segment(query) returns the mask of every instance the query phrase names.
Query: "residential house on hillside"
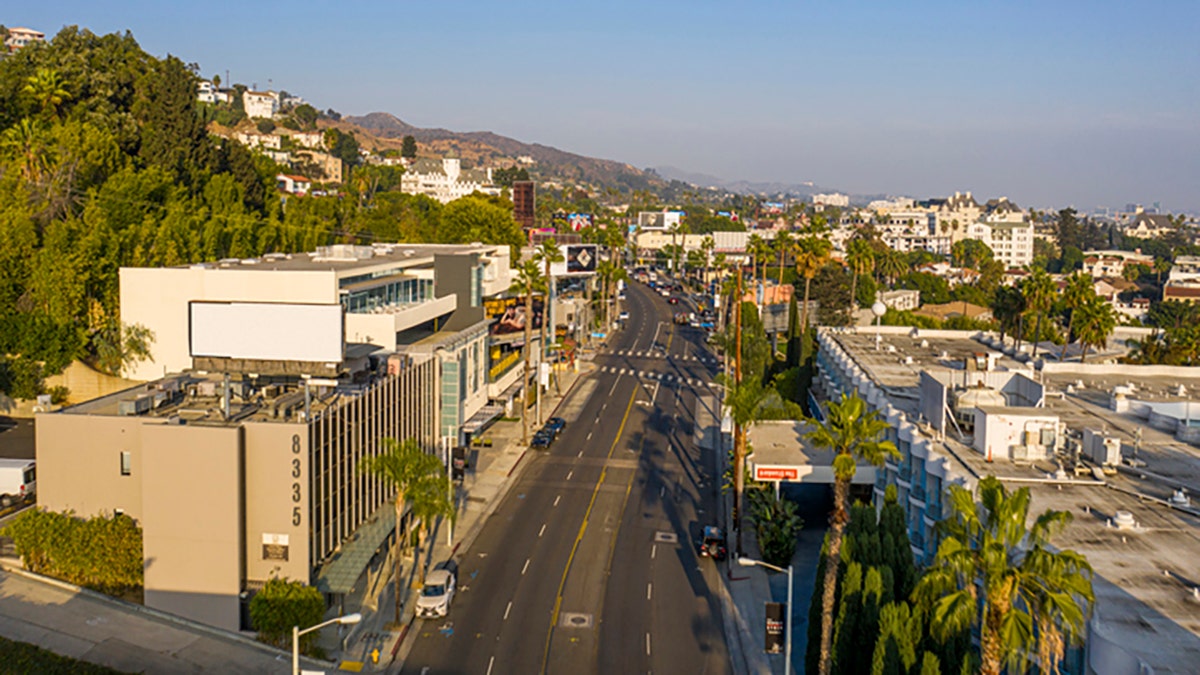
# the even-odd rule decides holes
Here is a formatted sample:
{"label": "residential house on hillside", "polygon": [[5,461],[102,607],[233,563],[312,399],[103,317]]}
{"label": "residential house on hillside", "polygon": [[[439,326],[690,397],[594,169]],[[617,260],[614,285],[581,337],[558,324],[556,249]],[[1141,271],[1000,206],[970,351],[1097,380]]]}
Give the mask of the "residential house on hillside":
{"label": "residential house on hillside", "polygon": [[215,86],[213,82],[206,80],[200,80],[197,85],[197,100],[201,102],[212,104],[221,103],[231,103],[231,94],[229,90],[223,90]]}
{"label": "residential house on hillside", "polygon": [[957,301],[948,303],[922,306],[913,314],[943,321],[951,318],[962,317],[984,321],[992,320],[993,316],[990,308],[977,305],[963,301]]}
{"label": "residential house on hillside", "polygon": [[296,131],[281,127],[276,130],[282,135],[290,138],[295,145],[306,148],[319,150],[324,149],[324,136],[322,132],[318,131]]}
{"label": "residential house on hillside", "polygon": [[1174,300],[1184,302],[1200,302],[1200,256],[1178,256],[1164,286],[1162,297],[1163,301]]}
{"label": "residential house on hillside", "polygon": [[879,295],[880,301],[887,307],[899,311],[909,311],[918,309],[920,306],[920,291],[915,289],[899,289],[881,292]]}
{"label": "residential house on hillside", "polygon": [[969,268],[960,268],[952,266],[948,261],[921,264],[914,271],[935,275],[946,280],[950,289],[960,285],[974,283],[980,276],[978,272]]}
{"label": "residential house on hillside", "polygon": [[1168,234],[1174,229],[1174,225],[1168,215],[1137,212],[1122,232],[1123,236],[1147,239],[1153,239],[1160,238]]}
{"label": "residential house on hillside", "polygon": [[1153,266],[1154,261],[1153,256],[1141,254],[1139,250],[1134,252],[1115,250],[1097,250],[1085,252],[1082,269],[1083,273],[1088,274],[1095,278],[1108,277],[1122,277],[1127,266],[1137,265]]}
{"label": "residential house on hillside", "polygon": [[252,149],[258,149],[263,148],[275,150],[281,149],[281,137],[271,134],[261,134],[253,132],[236,132],[235,137],[237,141]]}
{"label": "residential house on hillside", "polygon": [[412,163],[401,179],[401,191],[410,194],[424,194],[443,203],[447,203],[475,192],[480,192],[490,195],[499,195],[501,190],[493,181],[491,169],[462,169],[461,160],[456,158],[446,158],[441,160],[431,159],[420,159]]}
{"label": "residential house on hillside", "polygon": [[279,110],[279,97],[277,93],[272,91],[266,92],[256,92],[247,90],[243,94],[243,105],[246,115],[251,118],[271,119]]}
{"label": "residential house on hillside", "polygon": [[305,195],[311,190],[311,180],[303,176],[283,174],[279,174],[276,178],[278,187],[281,191],[297,195]]}
{"label": "residential house on hillside", "polygon": [[316,177],[325,182],[341,183],[343,179],[343,163],[341,159],[327,153],[312,151],[298,151],[293,153],[292,165],[294,169],[305,168]]}
{"label": "residential house on hillside", "polygon": [[7,52],[11,53],[16,51],[35,42],[45,42],[45,34],[39,31],[24,27],[7,28],[7,36],[4,41],[4,46]]}

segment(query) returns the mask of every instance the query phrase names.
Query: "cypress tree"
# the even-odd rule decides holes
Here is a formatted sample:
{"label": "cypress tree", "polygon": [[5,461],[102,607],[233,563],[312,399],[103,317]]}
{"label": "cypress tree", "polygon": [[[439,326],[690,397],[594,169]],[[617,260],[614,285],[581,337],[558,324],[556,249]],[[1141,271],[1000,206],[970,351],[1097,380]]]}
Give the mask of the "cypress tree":
{"label": "cypress tree", "polygon": [[795,292],[793,291],[789,304],[789,319],[787,335],[787,350],[786,363],[788,368],[798,367],[803,362],[803,347],[802,340],[803,334],[800,324],[799,310]]}
{"label": "cypress tree", "polygon": [[903,506],[899,506],[894,486],[888,486],[885,496],[885,504],[880,514],[879,529],[881,536],[881,561],[892,569],[894,579],[893,598],[908,599],[916,580],[916,571],[906,525]]}
{"label": "cypress tree", "polygon": [[837,608],[832,641],[833,647],[833,673],[855,673],[853,666],[857,626],[862,602],[863,578],[863,568],[858,562],[851,562],[847,567],[843,580],[839,584],[840,597]]}
{"label": "cypress tree", "polygon": [[879,634],[872,657],[871,671],[872,675],[904,675],[911,670],[917,659],[916,646],[922,632],[920,617],[912,612],[907,603],[893,601],[880,610]]}
{"label": "cypress tree", "polygon": [[919,675],[941,675],[941,670],[940,663],[936,655],[930,652],[924,652],[921,664]]}
{"label": "cypress tree", "polygon": [[140,79],[137,88],[137,97],[133,107],[134,116],[142,123],[140,157],[147,166],[158,166],[169,172],[177,180],[189,186],[195,185],[199,173],[209,166],[212,156],[206,127],[196,108],[196,77],[177,57],[168,56]]}

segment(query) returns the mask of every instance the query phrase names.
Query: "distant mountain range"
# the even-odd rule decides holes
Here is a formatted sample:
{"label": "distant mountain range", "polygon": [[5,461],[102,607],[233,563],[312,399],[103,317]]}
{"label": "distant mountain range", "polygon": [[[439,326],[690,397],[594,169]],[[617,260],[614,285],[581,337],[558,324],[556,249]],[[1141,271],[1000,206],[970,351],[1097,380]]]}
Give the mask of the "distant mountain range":
{"label": "distant mountain range", "polygon": [[536,143],[526,143],[491,132],[456,132],[441,128],[422,128],[411,125],[389,113],[375,112],[362,116],[346,116],[342,121],[360,128],[379,139],[381,145],[398,148],[403,136],[412,135],[419,145],[441,156],[453,153],[460,158],[483,164],[510,164],[519,157],[530,157],[543,177],[603,185],[624,185],[631,189],[653,189],[666,183],[658,177],[625,163],[583,156]]}

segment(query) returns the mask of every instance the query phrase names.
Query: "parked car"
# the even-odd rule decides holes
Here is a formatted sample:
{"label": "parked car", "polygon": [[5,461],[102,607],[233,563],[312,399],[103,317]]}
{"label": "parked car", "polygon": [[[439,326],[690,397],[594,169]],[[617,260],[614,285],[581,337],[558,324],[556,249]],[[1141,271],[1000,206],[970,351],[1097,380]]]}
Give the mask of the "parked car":
{"label": "parked car", "polygon": [[698,548],[698,552],[701,557],[708,557],[718,561],[725,559],[727,552],[724,533],[719,527],[713,526],[704,526],[701,539]]}
{"label": "parked car", "polygon": [[446,617],[456,589],[457,563],[451,559],[438,564],[426,577],[426,581],[416,604],[416,614],[422,618],[437,618]]}
{"label": "parked car", "polygon": [[535,433],[530,443],[530,448],[549,448],[554,439],[554,434],[544,429]]}
{"label": "parked car", "polygon": [[7,507],[17,502],[32,498],[36,492],[36,468],[34,459],[0,459],[0,506]]}
{"label": "parked car", "polygon": [[618,316],[619,320],[624,321],[629,319],[630,318],[629,313],[628,311],[621,311]]}
{"label": "parked car", "polygon": [[668,303],[674,305],[678,304],[679,300],[676,296],[672,296],[668,298]]}
{"label": "parked car", "polygon": [[550,417],[546,422],[543,428],[551,432],[556,436],[558,436],[566,426],[566,420],[560,417]]}

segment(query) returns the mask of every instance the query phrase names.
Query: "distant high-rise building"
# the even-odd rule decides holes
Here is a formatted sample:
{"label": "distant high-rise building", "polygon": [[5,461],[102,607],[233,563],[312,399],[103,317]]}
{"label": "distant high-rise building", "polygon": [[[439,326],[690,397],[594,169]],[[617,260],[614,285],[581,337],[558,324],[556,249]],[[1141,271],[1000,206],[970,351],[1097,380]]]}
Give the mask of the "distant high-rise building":
{"label": "distant high-rise building", "polygon": [[535,224],[535,190],[533,181],[515,181],[512,188],[513,214],[515,220],[522,228],[527,229],[533,228]]}

